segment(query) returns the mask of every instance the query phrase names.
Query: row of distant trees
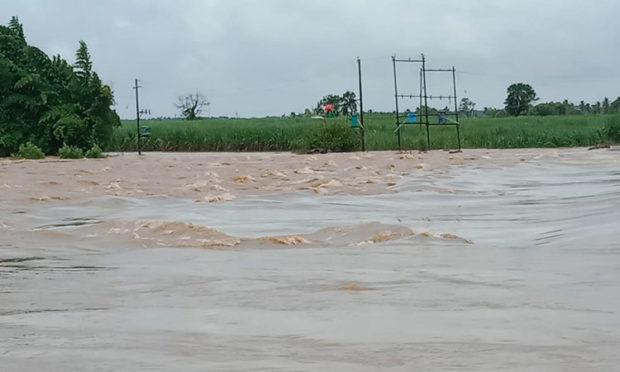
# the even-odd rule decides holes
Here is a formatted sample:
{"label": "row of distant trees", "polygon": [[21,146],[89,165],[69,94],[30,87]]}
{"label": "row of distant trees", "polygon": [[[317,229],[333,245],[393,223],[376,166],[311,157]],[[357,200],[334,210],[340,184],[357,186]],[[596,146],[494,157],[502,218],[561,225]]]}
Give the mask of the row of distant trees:
{"label": "row of distant trees", "polygon": [[561,115],[584,114],[599,114],[620,113],[620,96],[612,102],[606,96],[602,101],[598,101],[594,104],[586,103],[582,100],[579,104],[572,103],[567,100],[560,102],[551,102],[541,103],[532,107],[529,112],[530,114],[543,116],[550,115]]}
{"label": "row of distant trees", "polygon": [[[505,107],[501,109],[490,107],[484,107],[482,111],[475,111],[476,104],[466,96],[459,101],[458,110],[460,115],[467,116],[483,115],[495,117],[529,115],[541,116],[554,115],[599,114],[620,113],[620,97],[613,101],[606,97],[602,100],[592,104],[582,101],[577,105],[566,100],[559,102],[546,102],[535,104],[539,99],[535,91],[531,85],[523,83],[514,83],[507,88],[507,96],[505,100]],[[312,110],[307,108],[303,114],[290,113],[290,117],[301,116],[323,115],[326,104],[332,104],[335,116],[342,115],[346,116],[357,112],[357,100],[355,92],[347,91],[341,95],[333,94],[325,95]],[[183,117],[190,120],[197,119],[202,111],[210,105],[205,96],[199,93],[179,97],[176,107],[180,110]],[[446,107],[440,110],[429,107],[429,114],[435,114],[440,111],[453,113],[453,109]]]}
{"label": "row of distant trees", "polygon": [[[566,100],[559,102],[546,102],[535,104],[539,99],[531,85],[523,83],[510,84],[507,90],[507,95],[504,109],[489,107],[484,107],[482,111],[475,111],[476,103],[465,97],[460,100],[458,107],[459,114],[470,117],[480,114],[493,117],[531,115],[539,116],[556,115],[597,114],[620,113],[620,97],[613,101],[606,97],[602,100],[592,104],[582,101],[577,105]],[[342,115],[346,116],[357,112],[357,100],[355,92],[347,91],[341,95],[330,94],[319,100],[313,109],[308,109],[302,114],[291,113],[290,117],[301,116],[323,115],[326,104],[332,104],[335,116]],[[177,107],[181,112],[182,116],[190,120],[197,119],[202,111],[210,105],[205,96],[200,93],[179,96]],[[452,108],[446,107],[440,110],[429,107],[429,114],[435,114],[440,111],[447,112],[453,112]]]}
{"label": "row of distant trees", "polygon": [[[607,114],[620,113],[620,96],[616,100],[611,101],[607,98],[592,104],[582,101],[578,104],[572,103],[567,100],[560,102],[546,102],[530,106],[524,114],[537,116],[560,115],[602,114]],[[512,116],[504,109],[499,109],[491,107],[484,107],[481,114],[485,116],[498,117]]]}
{"label": "row of distant trees", "polygon": [[[489,107],[485,107],[481,113],[485,116],[499,117],[504,116],[509,116],[532,115],[537,116],[560,115],[595,114],[605,114],[620,113],[620,97],[613,101],[606,97],[601,101],[591,104],[582,100],[579,104],[572,103],[567,100],[560,102],[545,102],[534,104],[539,100],[534,89],[529,84],[521,83],[511,84],[507,89],[507,95],[504,108],[500,109]],[[472,116],[477,113],[474,111],[475,105],[469,98],[462,98],[459,107],[459,112],[467,116]]]}
{"label": "row of distant trees", "polygon": [[[303,115],[308,116],[324,114],[324,109],[326,105],[331,104],[335,115],[342,115],[346,116],[357,112],[357,101],[356,94],[350,91],[346,91],[342,95],[332,94],[323,97],[316,105],[313,109],[306,109]],[[180,114],[187,120],[192,120],[199,119],[203,110],[209,107],[210,103],[202,93],[198,92],[196,93],[179,96],[175,106],[180,110]],[[289,115],[294,117],[299,115],[293,112]]]}
{"label": "row of distant trees", "polygon": [[[560,102],[546,102],[535,104],[539,99],[533,87],[525,83],[514,83],[507,88],[507,96],[504,103],[505,107],[501,109],[486,107],[481,111],[475,111],[476,103],[464,96],[460,101],[458,107],[459,114],[466,116],[482,115],[495,117],[529,115],[541,116],[554,115],[601,114],[620,113],[620,97],[613,101],[606,97],[601,101],[591,104],[582,100],[579,104],[572,103],[567,100]],[[348,91],[341,96],[330,94],[321,99],[313,110],[306,109],[304,115],[306,116],[322,114],[326,104],[332,104],[336,113],[340,115],[348,115],[357,112],[357,103],[355,93]],[[453,109],[446,107],[440,110],[429,107],[429,114],[435,114],[440,111],[453,113]],[[290,116],[297,116],[294,112]]]}
{"label": "row of distant trees", "polygon": [[606,97],[601,101],[591,104],[582,100],[579,104],[570,103],[567,99],[560,102],[546,102],[535,104],[539,99],[534,89],[529,84],[521,83],[511,84],[507,89],[507,96],[504,109],[498,109],[490,107],[485,107],[483,111],[484,115],[489,116],[508,116],[531,115],[539,116],[556,115],[597,114],[603,114],[620,113],[620,97],[613,101]]}

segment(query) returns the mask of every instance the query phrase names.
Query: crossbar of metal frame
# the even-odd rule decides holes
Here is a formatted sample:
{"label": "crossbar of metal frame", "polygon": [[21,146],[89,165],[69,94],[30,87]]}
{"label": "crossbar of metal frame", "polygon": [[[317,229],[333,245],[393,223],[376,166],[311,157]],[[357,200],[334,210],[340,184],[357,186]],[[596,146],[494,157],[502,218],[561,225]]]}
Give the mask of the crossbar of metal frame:
{"label": "crossbar of metal frame", "polygon": [[460,127],[460,123],[455,122],[441,123],[423,123],[417,122],[411,123],[405,122],[401,122],[393,132],[394,133],[396,133],[401,127],[408,126],[418,125],[439,126],[449,126]]}
{"label": "crossbar of metal frame", "polygon": [[439,95],[440,96],[430,95],[426,95],[428,96],[422,95],[412,95],[414,94],[406,95],[398,94],[397,97],[402,98],[419,98],[438,99],[454,99],[457,97],[451,95],[447,96]]}
{"label": "crossbar of metal frame", "polygon": [[[456,112],[446,111],[437,110],[437,114],[442,113],[447,116],[456,116]],[[401,119],[407,119],[409,118],[408,115],[401,115],[401,113],[399,113],[398,118]],[[424,116],[420,117],[423,118],[423,117]],[[413,110],[412,112],[414,112]]]}
{"label": "crossbar of metal frame", "polygon": [[[417,124],[415,125],[422,124],[427,124],[423,121],[416,121],[414,122],[406,121],[407,117],[405,116],[401,116],[398,118],[403,119],[405,119],[405,121],[399,122],[403,124]],[[444,125],[447,124],[453,124],[455,123],[460,124],[460,123],[455,121],[451,121],[442,124],[440,123],[435,123],[438,124]],[[446,114],[444,115],[452,117],[457,115],[454,114],[450,114],[446,113]],[[429,125],[433,125],[433,122],[429,122]]]}

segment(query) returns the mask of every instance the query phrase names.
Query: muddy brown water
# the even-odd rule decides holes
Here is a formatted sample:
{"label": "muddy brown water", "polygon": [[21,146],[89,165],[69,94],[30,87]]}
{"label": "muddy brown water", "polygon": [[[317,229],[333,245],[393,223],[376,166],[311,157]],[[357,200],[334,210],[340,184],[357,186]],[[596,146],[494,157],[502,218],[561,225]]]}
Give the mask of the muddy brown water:
{"label": "muddy brown water", "polygon": [[[370,196],[333,195],[321,196],[300,193],[242,196],[231,202],[210,204],[179,198],[96,197],[50,203],[4,204],[0,216],[0,371],[143,371],[348,370],[353,371],[470,370],[549,371],[618,370],[620,361],[620,170],[614,153],[608,162],[528,163],[506,166],[463,165],[400,180],[394,187],[396,193]],[[239,242],[222,248],[208,243],[225,236]],[[186,241],[206,243],[202,248],[181,245]],[[300,238],[289,240],[259,239],[283,236]]]}

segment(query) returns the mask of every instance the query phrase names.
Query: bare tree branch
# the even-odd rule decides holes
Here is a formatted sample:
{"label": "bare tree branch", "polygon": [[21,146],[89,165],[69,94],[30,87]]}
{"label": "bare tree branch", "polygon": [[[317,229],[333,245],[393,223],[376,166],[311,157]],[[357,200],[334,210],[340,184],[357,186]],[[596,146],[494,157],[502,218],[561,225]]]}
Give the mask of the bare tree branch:
{"label": "bare tree branch", "polygon": [[182,116],[189,120],[193,120],[198,119],[200,114],[204,108],[208,107],[210,104],[202,93],[198,92],[194,94],[188,94],[184,96],[178,96],[178,102],[175,106],[181,110]]}

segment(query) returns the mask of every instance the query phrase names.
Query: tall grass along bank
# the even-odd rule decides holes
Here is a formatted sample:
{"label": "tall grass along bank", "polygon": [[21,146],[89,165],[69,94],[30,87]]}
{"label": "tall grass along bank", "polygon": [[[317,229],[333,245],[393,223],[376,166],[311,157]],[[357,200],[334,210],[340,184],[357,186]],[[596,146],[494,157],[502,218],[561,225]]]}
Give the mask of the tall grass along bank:
{"label": "tall grass along bank", "polygon": [[[206,119],[194,121],[176,120],[142,120],[143,125],[150,127],[150,135],[143,138],[143,151],[293,151],[302,152],[314,149],[334,151],[353,151],[361,149],[361,134],[358,128],[352,128],[349,121],[344,117],[321,120],[302,117],[289,118],[225,119]],[[620,115],[576,115],[572,116],[528,116],[504,118],[466,118],[461,121],[462,147],[467,148],[510,148],[590,146],[602,143],[620,141]],[[398,148],[393,116],[384,114],[366,115],[366,149],[371,150],[393,150]],[[135,151],[137,147],[135,121],[125,121],[115,132],[107,151]],[[431,131],[431,149],[453,149],[458,147],[455,127],[432,126]],[[423,126],[414,124],[405,126],[402,131],[402,148],[407,149],[426,149],[426,132]]]}

